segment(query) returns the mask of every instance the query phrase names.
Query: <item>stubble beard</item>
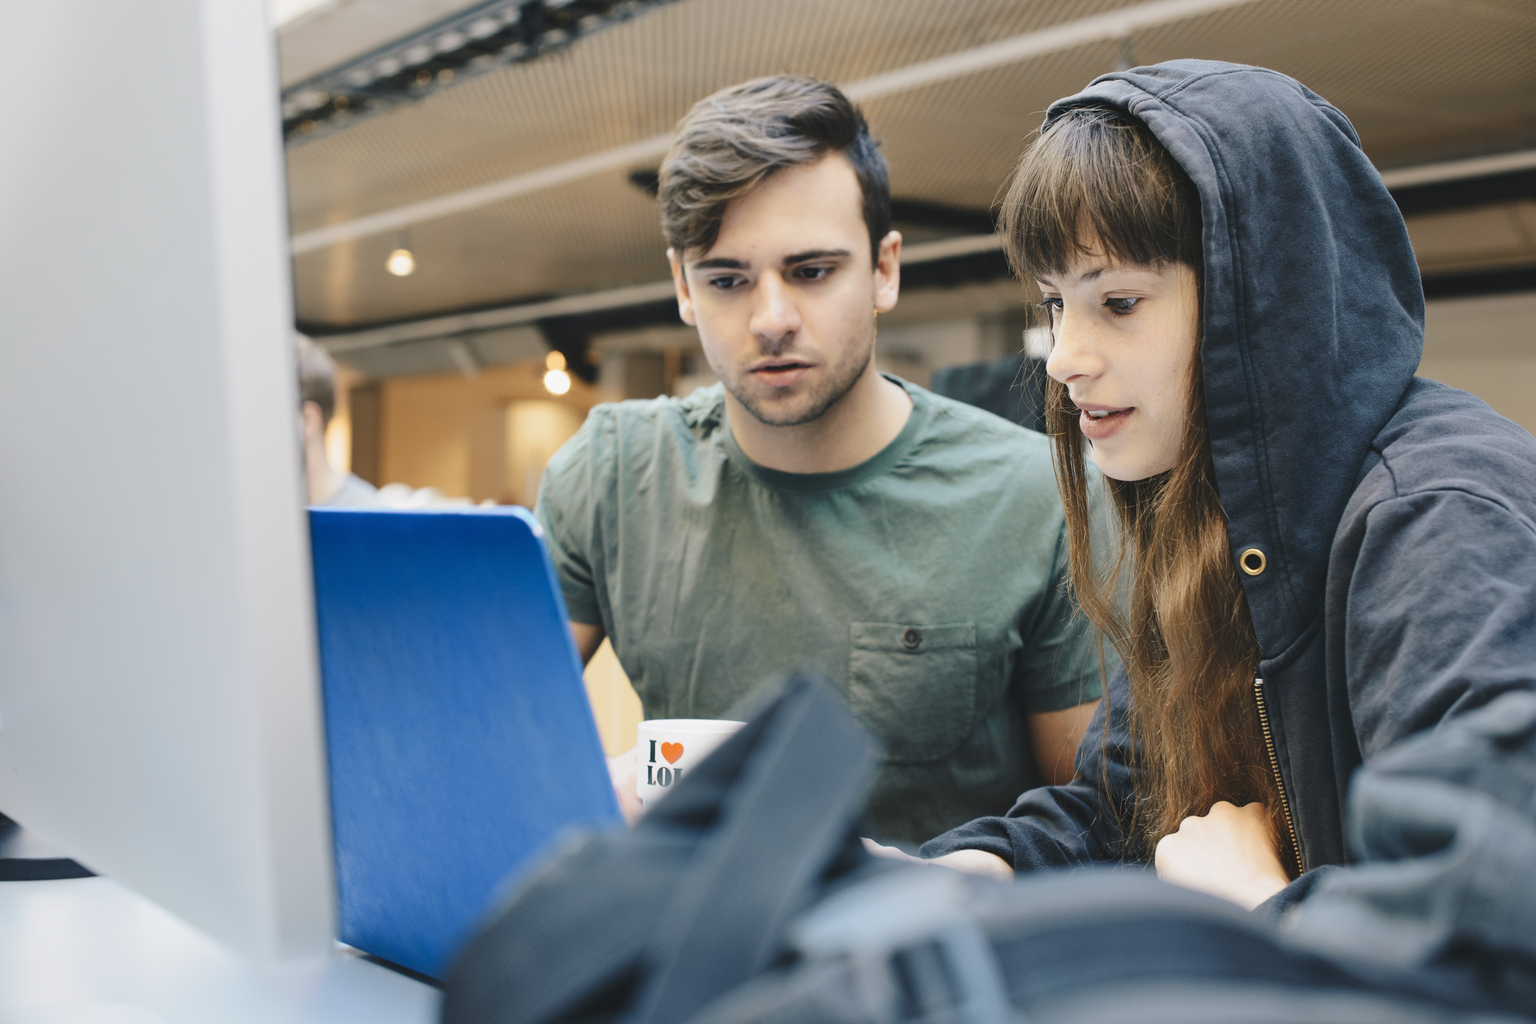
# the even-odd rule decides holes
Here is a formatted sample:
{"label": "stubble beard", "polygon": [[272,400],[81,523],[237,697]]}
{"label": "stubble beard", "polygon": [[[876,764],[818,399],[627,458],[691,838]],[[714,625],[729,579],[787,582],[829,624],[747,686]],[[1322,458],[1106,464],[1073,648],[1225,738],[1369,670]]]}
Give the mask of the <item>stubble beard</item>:
{"label": "stubble beard", "polygon": [[846,362],[828,367],[828,372],[806,397],[800,408],[775,409],[743,388],[740,376],[722,377],[724,385],[742,406],[757,420],[767,426],[780,427],[800,426],[818,420],[847,395],[867,370],[874,355],[874,336],[872,330],[862,350],[862,358],[856,356]]}

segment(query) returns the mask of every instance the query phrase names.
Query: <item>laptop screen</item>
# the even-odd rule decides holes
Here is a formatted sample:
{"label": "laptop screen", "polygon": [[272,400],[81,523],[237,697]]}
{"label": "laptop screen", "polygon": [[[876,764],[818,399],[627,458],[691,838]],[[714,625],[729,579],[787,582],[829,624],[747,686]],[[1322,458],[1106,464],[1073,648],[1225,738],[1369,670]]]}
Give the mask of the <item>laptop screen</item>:
{"label": "laptop screen", "polygon": [[621,822],[556,580],[534,518],[521,508],[423,512],[311,509],[310,514],[339,903],[339,939],[353,947],[429,976],[439,977],[495,901],[508,877],[529,865],[566,827],[613,825]]}

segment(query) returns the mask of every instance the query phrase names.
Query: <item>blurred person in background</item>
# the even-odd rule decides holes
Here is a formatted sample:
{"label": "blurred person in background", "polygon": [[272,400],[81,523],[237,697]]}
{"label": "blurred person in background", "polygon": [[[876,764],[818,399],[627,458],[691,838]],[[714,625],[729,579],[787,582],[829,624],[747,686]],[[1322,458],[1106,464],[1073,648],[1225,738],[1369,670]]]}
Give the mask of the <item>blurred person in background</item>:
{"label": "blurred person in background", "polygon": [[[871,827],[891,841],[917,843],[1037,784],[1070,780],[1073,755],[1100,691],[1097,650],[1066,592],[1065,525],[1044,436],[876,371],[876,317],[898,301],[901,235],[891,230],[887,167],[861,113],[829,83],[781,75],[728,88],[698,103],[681,123],[659,175],[659,198],[681,318],[697,328],[707,360],[721,382],[687,396],[599,405],[546,469],[537,504],[584,660],[607,636],[650,718],[720,718],[754,686],[776,672],[809,665],[824,671],[885,746],[886,760],[867,805]],[[637,810],[633,753],[611,759],[616,791],[631,817]]]}
{"label": "blurred person in background", "polygon": [[300,419],[303,441],[304,467],[308,504],[314,506],[331,506],[370,507],[380,504],[376,487],[354,474],[337,469],[331,464],[326,447],[326,430],[335,411],[335,364],[330,355],[303,334],[294,334],[300,390]]}

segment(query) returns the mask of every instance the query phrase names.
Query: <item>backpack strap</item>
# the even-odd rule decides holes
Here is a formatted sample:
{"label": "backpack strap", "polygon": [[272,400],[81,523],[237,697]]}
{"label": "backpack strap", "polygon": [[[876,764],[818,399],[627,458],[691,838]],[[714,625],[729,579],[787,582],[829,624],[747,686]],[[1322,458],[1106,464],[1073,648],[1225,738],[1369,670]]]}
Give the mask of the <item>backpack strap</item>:
{"label": "backpack strap", "polygon": [[770,966],[785,947],[784,929],[789,920],[811,902],[827,866],[846,843],[878,759],[874,742],[826,685],[802,676],[791,680],[773,713],[774,721],[728,795],[720,824],[701,848],[660,921],[646,959],[655,967],[630,1020],[638,1024],[682,1021],[719,996]]}

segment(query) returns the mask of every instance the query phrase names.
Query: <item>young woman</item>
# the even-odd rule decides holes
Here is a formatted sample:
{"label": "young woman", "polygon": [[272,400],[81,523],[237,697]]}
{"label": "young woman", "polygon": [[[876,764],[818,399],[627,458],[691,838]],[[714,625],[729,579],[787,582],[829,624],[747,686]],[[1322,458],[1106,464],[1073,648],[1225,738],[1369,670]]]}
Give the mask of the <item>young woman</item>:
{"label": "young woman", "polygon": [[[922,854],[956,867],[1007,872],[1111,861],[1153,861],[1165,878],[1274,910],[1304,896],[1319,867],[1347,863],[1345,812],[1352,771],[1406,736],[1484,705],[1506,690],[1536,688],[1536,440],[1471,395],[1413,376],[1422,351],[1423,292],[1402,218],[1344,115],[1293,80],[1264,69],[1185,60],[1106,76],[1050,108],[1043,134],[1021,160],[1003,208],[1002,235],[1016,271],[1039,285],[1051,323],[1050,428],[1071,535],[1071,569],[1080,604],[1123,660],[1078,754],[1076,782],[1026,792],[1005,816],[979,819],[928,842]],[[1118,515],[1119,549],[1093,549],[1086,456],[1098,465]]]}

